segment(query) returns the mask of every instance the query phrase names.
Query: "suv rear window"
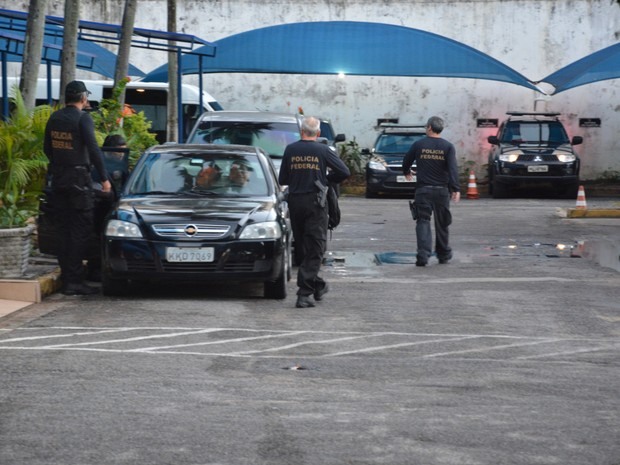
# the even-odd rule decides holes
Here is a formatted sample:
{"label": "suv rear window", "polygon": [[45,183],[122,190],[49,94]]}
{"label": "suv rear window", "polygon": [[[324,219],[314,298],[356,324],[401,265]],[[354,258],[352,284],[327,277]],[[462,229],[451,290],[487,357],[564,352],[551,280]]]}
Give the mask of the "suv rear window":
{"label": "suv rear window", "polygon": [[262,149],[272,156],[282,156],[287,145],[300,139],[300,132],[296,123],[275,123],[229,122],[223,121],[219,122],[203,121],[188,143],[194,143],[233,144],[254,146]]}

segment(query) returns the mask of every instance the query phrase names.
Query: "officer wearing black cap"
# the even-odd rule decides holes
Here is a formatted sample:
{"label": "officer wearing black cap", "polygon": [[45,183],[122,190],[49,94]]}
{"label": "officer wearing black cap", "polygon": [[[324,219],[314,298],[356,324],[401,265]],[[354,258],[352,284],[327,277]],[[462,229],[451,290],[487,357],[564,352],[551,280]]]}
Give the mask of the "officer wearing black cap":
{"label": "officer wearing black cap", "polygon": [[[350,176],[350,171],[333,150],[316,140],[320,133],[320,121],[313,117],[305,117],[301,126],[301,140],[288,145],[285,150],[279,174],[279,184],[288,185],[289,193],[288,201],[292,228],[297,247],[301,247],[303,251],[303,258],[298,270],[297,281],[298,288],[296,308],[306,308],[316,306],[311,297],[318,302],[328,291],[328,285],[319,275],[321,265],[326,246],[328,223],[328,213],[326,199],[328,183],[338,183]],[[332,169],[328,175],[328,168]]]}
{"label": "officer wearing black cap", "polygon": [[93,118],[83,109],[88,107],[88,97],[90,93],[82,81],[72,81],[65,88],[65,107],[53,113],[46,126],[44,144],[44,150],[49,160],[48,173],[51,180],[51,188],[57,221],[56,229],[59,235],[58,261],[61,269],[63,285],[63,293],[67,295],[85,295],[97,293],[98,289],[88,286],[83,280],[83,256],[93,229],[93,215],[94,201],[92,189],[91,165],[99,172],[103,192],[110,192],[111,186],[95,136]]}

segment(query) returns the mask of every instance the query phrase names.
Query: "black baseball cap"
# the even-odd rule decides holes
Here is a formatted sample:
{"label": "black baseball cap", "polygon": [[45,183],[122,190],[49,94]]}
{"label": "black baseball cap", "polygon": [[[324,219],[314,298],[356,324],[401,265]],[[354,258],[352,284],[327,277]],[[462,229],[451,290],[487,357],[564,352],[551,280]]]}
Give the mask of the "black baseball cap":
{"label": "black baseball cap", "polygon": [[90,94],[83,81],[79,81],[75,80],[67,84],[65,91],[66,94],[78,94],[86,92]]}

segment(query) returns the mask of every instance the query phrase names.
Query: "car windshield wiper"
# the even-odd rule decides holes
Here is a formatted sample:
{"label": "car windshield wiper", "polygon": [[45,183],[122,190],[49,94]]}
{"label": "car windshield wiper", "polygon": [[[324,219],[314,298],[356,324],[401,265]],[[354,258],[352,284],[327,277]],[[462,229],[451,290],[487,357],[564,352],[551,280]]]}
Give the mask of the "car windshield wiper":
{"label": "car windshield wiper", "polygon": [[209,196],[217,196],[221,195],[221,194],[212,190],[208,190],[194,187],[189,191],[184,191],[180,193],[183,194],[190,195]]}
{"label": "car windshield wiper", "polygon": [[132,195],[175,195],[179,194],[177,192],[167,191],[144,191],[142,192],[131,192]]}

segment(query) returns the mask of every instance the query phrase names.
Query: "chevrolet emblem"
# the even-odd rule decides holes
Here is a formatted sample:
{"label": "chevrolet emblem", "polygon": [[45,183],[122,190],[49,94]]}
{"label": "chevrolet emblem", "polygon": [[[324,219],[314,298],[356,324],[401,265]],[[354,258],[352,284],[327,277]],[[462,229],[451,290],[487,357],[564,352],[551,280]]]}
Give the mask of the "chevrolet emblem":
{"label": "chevrolet emblem", "polygon": [[187,236],[193,236],[198,232],[198,228],[194,225],[192,225],[190,224],[185,227],[184,231]]}

